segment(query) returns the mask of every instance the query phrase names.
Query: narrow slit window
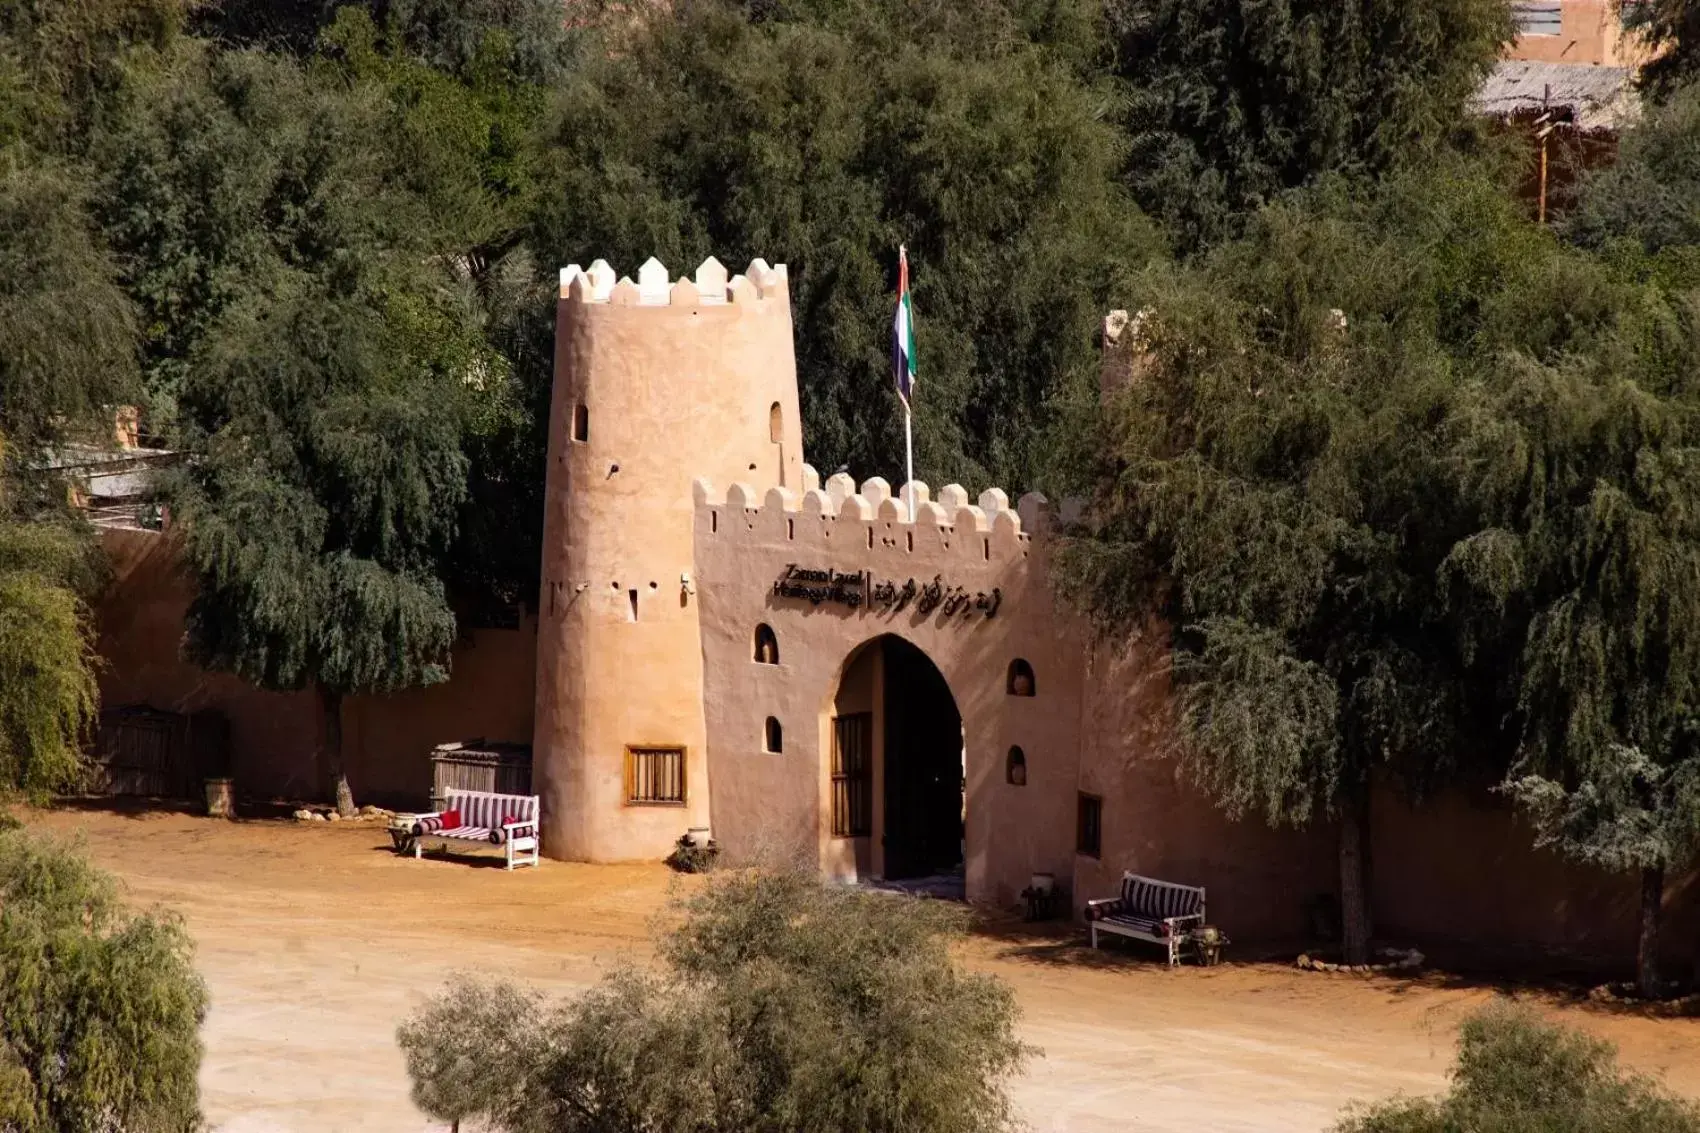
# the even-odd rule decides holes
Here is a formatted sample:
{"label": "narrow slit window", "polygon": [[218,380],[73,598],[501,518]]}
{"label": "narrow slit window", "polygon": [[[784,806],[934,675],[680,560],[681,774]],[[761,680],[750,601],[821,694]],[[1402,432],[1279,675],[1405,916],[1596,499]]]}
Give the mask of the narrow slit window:
{"label": "narrow slit window", "polygon": [[1100,858],[1102,847],[1102,799],[1096,796],[1080,793],[1078,797],[1077,826],[1077,853],[1094,858]]}
{"label": "narrow slit window", "polygon": [[628,589],[629,609],[629,620],[634,622],[638,620],[638,591],[635,589]]}
{"label": "narrow slit window", "polygon": [[782,726],[776,717],[768,716],[765,721],[764,728],[764,750],[769,753],[777,754],[783,752],[783,733]]}
{"label": "narrow slit window", "polygon": [[1006,692],[1012,696],[1031,697],[1036,695],[1036,682],[1033,669],[1025,659],[1017,658],[1011,661],[1008,671]]}
{"label": "narrow slit window", "polygon": [[781,443],[783,438],[783,418],[781,405],[777,401],[771,404],[769,417],[770,435],[770,441],[776,444]]}
{"label": "narrow slit window", "polygon": [[1019,746],[1012,746],[1009,750],[1006,762],[1006,780],[1008,784],[1016,786],[1025,786],[1027,782],[1027,766],[1023,749]]}
{"label": "narrow slit window", "polygon": [[588,443],[588,407],[583,404],[578,404],[574,410],[572,435],[575,442]]}
{"label": "narrow slit window", "polygon": [[764,623],[755,628],[753,656],[758,664],[775,665],[779,664],[779,650],[776,636],[771,627]]}

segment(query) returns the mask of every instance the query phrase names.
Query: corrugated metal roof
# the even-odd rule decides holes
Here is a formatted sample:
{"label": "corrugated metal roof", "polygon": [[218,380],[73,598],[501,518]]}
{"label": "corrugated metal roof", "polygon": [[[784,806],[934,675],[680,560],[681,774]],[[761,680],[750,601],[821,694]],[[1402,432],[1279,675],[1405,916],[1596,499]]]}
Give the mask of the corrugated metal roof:
{"label": "corrugated metal roof", "polygon": [[1506,60],[1499,62],[1475,98],[1477,111],[1498,118],[1540,113],[1543,109],[1568,108],[1577,126],[1590,130],[1618,130],[1630,124],[1639,112],[1639,100],[1633,88],[1633,68],[1589,64]]}

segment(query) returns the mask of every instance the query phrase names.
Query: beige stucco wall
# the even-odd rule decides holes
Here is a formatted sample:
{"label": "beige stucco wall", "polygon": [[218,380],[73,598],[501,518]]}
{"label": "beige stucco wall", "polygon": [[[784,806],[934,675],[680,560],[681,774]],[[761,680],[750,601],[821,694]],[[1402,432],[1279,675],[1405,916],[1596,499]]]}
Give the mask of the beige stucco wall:
{"label": "beige stucco wall", "polygon": [[[757,492],[737,483],[723,494],[699,481],[695,554],[701,589],[702,657],[714,834],[735,861],[776,855],[808,861],[841,878],[879,871],[878,846],[860,847],[829,836],[830,724],[847,664],[862,645],[888,633],[919,647],[944,675],[963,720],[966,748],[966,883],[969,899],[1008,905],[1036,870],[1071,876],[1084,647],[1076,623],[1059,612],[1049,587],[1044,550],[1026,532],[1046,521],[1042,497],[1024,499],[1021,516],[1007,507],[1001,492],[987,492],[974,507],[958,486],[940,490],[937,504],[918,486],[918,522],[911,523],[883,480],[868,481],[858,494],[848,477],[834,477],[824,490]],[[915,601],[901,611],[779,595],[773,585],[793,564],[808,570],[869,571],[875,583],[940,580],[970,596],[1002,592],[994,617],[976,608],[922,613]],[[1019,655],[1036,671],[1037,696],[1016,698],[1006,693],[1007,666]],[[757,623],[770,624],[779,640],[780,664],[758,665],[751,649]],[[1005,782],[1005,754],[1014,743],[1027,753],[1028,783],[1018,787]],[[762,751],[761,726],[769,714],[781,720],[787,741],[782,755]],[[859,704],[874,694],[853,688],[845,702]],[[875,788],[875,833],[879,833],[882,792]],[[852,665],[852,685],[873,679]]]}
{"label": "beige stucco wall", "polygon": [[1557,35],[1521,35],[1508,47],[1506,55],[1509,59],[1616,66],[1635,65],[1646,53],[1634,37],[1625,37],[1617,10],[1620,0],[1563,0],[1561,8],[1561,33]]}
{"label": "beige stucco wall", "polygon": [[[316,799],[324,797],[322,770],[314,762],[320,711],[311,692],[267,692],[228,674],[208,672],[183,659],[181,652],[193,582],[183,569],[175,539],[164,533],[107,529],[101,539],[112,568],[112,579],[94,608],[102,708],[142,705],[173,712],[219,711],[229,720],[233,770],[240,795],[257,798]],[[535,622],[528,617],[517,630],[477,629],[464,632],[451,653],[449,681],[393,695],[348,697],[343,706],[345,760],[355,800],[407,807],[424,806],[432,786],[429,753],[438,744],[478,737],[524,743],[531,737],[535,654]]]}
{"label": "beige stucco wall", "polygon": [[102,709],[139,705],[183,714],[215,709],[229,720],[234,773],[239,790],[263,797],[314,797],[321,793],[313,762],[318,709],[310,693],[267,693],[231,675],[204,671],[181,657],[186,613],[194,587],[183,568],[174,537],[159,532],[107,529],[100,534],[111,569],[110,582],[94,606]]}
{"label": "beige stucco wall", "polygon": [[[704,474],[768,484],[797,483],[802,472],[801,434],[785,271],[757,261],[733,280],[713,259],[700,266],[695,278],[670,282],[665,268],[651,260],[633,280],[616,282],[606,264],[564,271],[558,318],[544,527],[534,750],[535,781],[543,800],[543,851],[551,856],[596,861],[662,857],[686,828],[708,824],[709,781],[692,526],[691,477]],[[685,806],[627,806],[625,766],[627,746],[680,746],[686,750]],[[575,410],[588,409],[588,438],[573,439]]]}

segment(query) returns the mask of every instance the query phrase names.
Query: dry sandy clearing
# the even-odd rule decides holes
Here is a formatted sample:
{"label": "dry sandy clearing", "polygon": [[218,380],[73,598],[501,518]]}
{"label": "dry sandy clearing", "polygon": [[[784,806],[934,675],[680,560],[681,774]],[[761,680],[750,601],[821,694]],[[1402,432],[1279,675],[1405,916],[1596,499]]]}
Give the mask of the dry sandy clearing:
{"label": "dry sandy clearing", "polygon": [[[646,931],[676,880],[660,866],[592,866],[555,863],[511,874],[458,861],[398,859],[382,830],[371,826],[216,821],[172,813],[61,810],[23,815],[32,825],[84,836],[96,859],[122,876],[136,901],[175,908],[187,919],[213,999],[202,1078],[204,1110],[220,1133],[321,1130],[408,1133],[441,1130],[413,1109],[392,1033],[411,1007],[458,968],[507,975],[561,993],[587,985],[610,964],[647,955]],[[1125,956],[1099,958],[1070,943],[987,936],[968,945],[968,960],[1012,984],[1025,1011],[1024,1036],[1045,1050],[1015,1090],[1027,1119],[1038,1132],[1324,1130],[1345,1104],[1397,1091],[1428,1092],[1441,1088],[1458,1019],[1491,993],[1424,983],[1305,974],[1271,964],[1172,971]],[[1684,1094],[1700,1095],[1700,1021],[1646,1019],[1552,1006],[1569,1021],[1614,1040],[1631,1066],[1659,1074]]]}

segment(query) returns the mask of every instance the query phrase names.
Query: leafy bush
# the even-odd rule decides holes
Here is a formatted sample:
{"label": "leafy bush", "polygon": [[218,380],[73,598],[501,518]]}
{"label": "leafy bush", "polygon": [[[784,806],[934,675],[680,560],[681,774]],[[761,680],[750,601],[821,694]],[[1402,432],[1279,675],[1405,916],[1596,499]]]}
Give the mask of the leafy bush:
{"label": "leafy bush", "polygon": [[684,922],[661,940],[659,970],[621,969],[584,996],[544,1013],[530,996],[507,986],[455,983],[398,1033],[419,1106],[441,1120],[480,1119],[508,1133],[722,1133],[927,1130],[931,1133],[988,1133],[1015,1128],[1004,1083],[1030,1052],[1014,1036],[1016,1009],[1011,993],[993,978],[960,971],[949,950],[964,928],[960,909],[924,900],[829,886],[801,873],[720,874],[683,906]]}
{"label": "leafy bush", "polygon": [[1700,1130],[1700,1107],[1666,1094],[1653,1080],[1619,1070],[1611,1044],[1538,1018],[1531,1010],[1501,1005],[1482,1011],[1464,1023],[1451,1092],[1437,1099],[1393,1099],[1351,1116],[1337,1127],[1338,1133],[1695,1133]]}
{"label": "leafy bush", "polygon": [[183,1133],[199,1126],[197,1075],[202,1052],[198,1031],[208,1003],[205,988],[190,964],[191,945],[180,924],[170,917],[126,911],[111,878],[94,867],[76,846],[14,830],[0,833],[0,1128],[10,1133],[77,1133],[108,1129],[133,1133]]}

